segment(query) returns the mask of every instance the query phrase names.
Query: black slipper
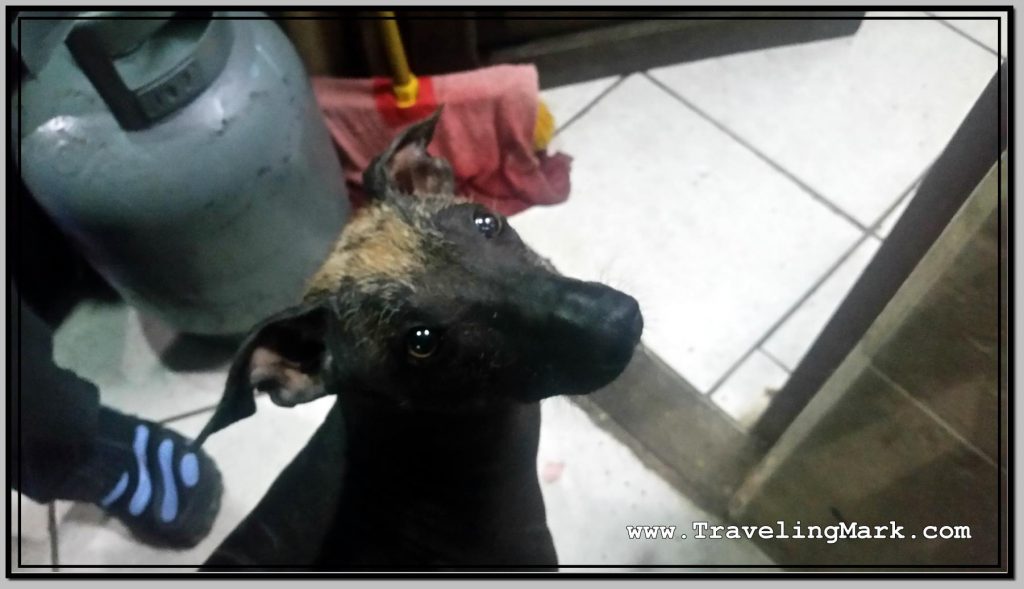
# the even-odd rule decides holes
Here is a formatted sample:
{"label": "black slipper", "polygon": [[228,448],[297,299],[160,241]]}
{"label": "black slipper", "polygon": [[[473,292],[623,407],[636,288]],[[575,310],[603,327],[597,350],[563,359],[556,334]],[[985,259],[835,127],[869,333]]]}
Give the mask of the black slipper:
{"label": "black slipper", "polygon": [[68,482],[66,497],[93,502],[123,522],[139,540],[151,545],[175,548],[187,548],[195,546],[209,533],[219,509],[222,492],[222,478],[212,459],[200,449],[191,449],[187,438],[158,424],[127,416],[103,407],[100,413],[98,437],[93,455]]}

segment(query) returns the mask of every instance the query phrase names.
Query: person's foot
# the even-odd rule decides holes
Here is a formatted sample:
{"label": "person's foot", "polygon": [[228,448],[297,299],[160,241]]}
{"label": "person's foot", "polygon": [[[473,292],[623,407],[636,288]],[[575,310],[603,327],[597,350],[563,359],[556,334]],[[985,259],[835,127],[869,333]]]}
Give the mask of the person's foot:
{"label": "person's foot", "polygon": [[208,534],[219,510],[222,491],[221,476],[213,461],[200,449],[189,449],[189,440],[177,433],[158,424],[132,417],[101,407],[96,448],[88,463],[79,469],[68,483],[73,497],[95,503],[119,519],[142,541],[153,545],[177,548],[188,548],[196,545]]}

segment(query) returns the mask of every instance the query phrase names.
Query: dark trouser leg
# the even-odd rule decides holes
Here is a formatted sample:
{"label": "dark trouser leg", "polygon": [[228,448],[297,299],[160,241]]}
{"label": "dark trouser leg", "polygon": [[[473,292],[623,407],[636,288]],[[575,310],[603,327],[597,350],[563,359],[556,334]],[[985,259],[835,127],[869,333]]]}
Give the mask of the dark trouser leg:
{"label": "dark trouser leg", "polygon": [[57,367],[53,361],[52,330],[20,299],[16,284],[12,282],[9,292],[10,394],[12,398],[9,445],[15,475],[13,487],[36,501],[45,502],[58,498],[76,499],[74,491],[65,488],[72,473],[92,455],[97,432],[99,412],[99,393],[95,386],[69,371]]}

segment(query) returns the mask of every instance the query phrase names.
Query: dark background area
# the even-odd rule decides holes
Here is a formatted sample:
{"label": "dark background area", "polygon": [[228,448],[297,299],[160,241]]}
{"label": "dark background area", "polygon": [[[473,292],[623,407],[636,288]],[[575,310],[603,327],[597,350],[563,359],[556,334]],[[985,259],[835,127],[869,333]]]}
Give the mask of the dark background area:
{"label": "dark background area", "polygon": [[[696,11],[395,11],[412,72],[419,75],[435,75],[500,63],[533,63],[538,67],[542,89],[607,76],[625,74],[654,67],[725,54],[852,34],[859,26],[864,12],[768,11],[756,12]],[[378,13],[371,11],[272,12],[294,41],[312,74],[348,77],[387,76],[389,72],[377,28]]]}

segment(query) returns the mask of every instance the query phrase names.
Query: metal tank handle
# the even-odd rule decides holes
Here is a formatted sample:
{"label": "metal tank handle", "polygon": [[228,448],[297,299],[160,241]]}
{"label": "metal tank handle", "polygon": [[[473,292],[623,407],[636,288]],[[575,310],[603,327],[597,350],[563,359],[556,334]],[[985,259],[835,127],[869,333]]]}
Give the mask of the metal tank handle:
{"label": "metal tank handle", "polygon": [[129,88],[117,70],[111,55],[103,49],[109,45],[92,26],[76,26],[67,37],[66,44],[75,61],[105,102],[119,124],[125,130],[141,130],[190,103],[204,91],[222,72],[229,56],[233,38],[230,23],[207,11],[204,18],[193,13],[177,15],[169,19],[169,27],[175,22],[207,20],[207,26],[187,56],[158,77],[137,88]]}

